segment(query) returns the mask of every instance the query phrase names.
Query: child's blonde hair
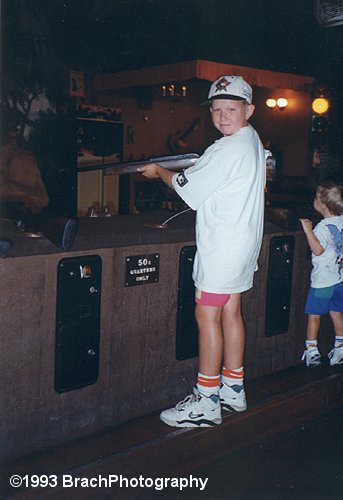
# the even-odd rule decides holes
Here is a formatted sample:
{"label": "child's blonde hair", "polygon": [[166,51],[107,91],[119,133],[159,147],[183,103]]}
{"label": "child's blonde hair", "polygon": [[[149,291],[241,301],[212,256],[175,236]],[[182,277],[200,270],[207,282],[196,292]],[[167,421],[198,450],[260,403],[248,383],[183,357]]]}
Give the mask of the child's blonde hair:
{"label": "child's blonde hair", "polygon": [[326,205],[330,212],[336,215],[343,215],[343,185],[336,183],[332,181],[327,181],[318,186],[317,193],[319,197],[321,202]]}

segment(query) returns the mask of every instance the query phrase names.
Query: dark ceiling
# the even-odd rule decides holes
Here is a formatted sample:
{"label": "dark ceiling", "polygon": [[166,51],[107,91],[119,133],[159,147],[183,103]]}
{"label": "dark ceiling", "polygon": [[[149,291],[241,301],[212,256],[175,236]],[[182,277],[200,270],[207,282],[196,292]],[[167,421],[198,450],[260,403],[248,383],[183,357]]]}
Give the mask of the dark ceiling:
{"label": "dark ceiling", "polygon": [[106,0],[7,0],[2,2],[4,35],[16,43],[24,42],[33,37],[43,45],[48,40],[51,57],[56,57],[77,68],[87,68],[100,73],[147,66],[157,65],[192,59],[207,59],[227,63],[323,77],[343,67],[343,26],[324,28],[318,24],[315,13],[315,0]]}

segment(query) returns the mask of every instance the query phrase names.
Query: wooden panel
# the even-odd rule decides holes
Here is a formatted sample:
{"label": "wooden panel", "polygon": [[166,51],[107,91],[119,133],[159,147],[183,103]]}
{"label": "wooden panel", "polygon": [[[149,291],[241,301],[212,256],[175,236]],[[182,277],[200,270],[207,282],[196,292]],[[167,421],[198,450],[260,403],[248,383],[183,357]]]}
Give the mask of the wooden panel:
{"label": "wooden panel", "polygon": [[[114,368],[110,376],[110,382],[121,403],[114,408],[115,418],[123,419],[127,413],[127,407],[131,408],[132,416],[140,415],[143,406],[145,412],[162,407],[191,387],[197,360],[180,363],[175,360],[175,345],[176,311],[178,276],[177,267],[180,245],[161,245],[158,250],[160,257],[159,283],[123,288],[124,274],[117,276],[113,300],[116,305],[116,313],[112,327],[110,355]],[[143,254],[144,249],[132,248],[118,249],[114,256],[113,269],[122,269],[127,256]],[[152,253],[156,251],[156,247],[145,246],[144,253]],[[119,384],[123,374],[125,374],[124,388]]]}
{"label": "wooden panel", "polygon": [[[93,385],[58,395],[54,390],[54,361],[57,265],[65,253],[1,259],[0,305],[1,327],[0,347],[1,409],[2,434],[0,447],[2,459],[13,459],[38,449],[65,442],[167,407],[174,404],[191,390],[197,372],[197,358],[181,361],[175,360],[175,342],[179,256],[181,248],[195,243],[189,242],[129,246],[68,253],[69,257],[98,254],[102,260],[101,321],[99,375],[97,382]],[[310,263],[306,242],[302,233],[295,233],[291,312],[289,329],[286,333],[268,339],[264,334],[264,311],[269,244],[270,238],[280,233],[265,235],[253,289],[244,294],[243,309],[247,332],[245,364],[247,379],[253,379],[300,363],[306,326],[306,318],[303,311],[309,280]],[[160,255],[159,282],[125,288],[125,258],[130,256],[155,253]],[[332,325],[326,319],[321,325],[321,344],[325,352],[332,340]]]}
{"label": "wooden panel", "polygon": [[[55,315],[57,265],[63,254],[2,260],[1,285],[6,292],[1,294],[2,333],[1,338],[1,416],[4,433],[1,445],[1,453],[4,458],[19,456],[33,450],[87,434],[102,428],[149,412],[166,404],[191,388],[196,362],[177,364],[175,357],[174,333],[177,292],[177,273],[174,266],[178,259],[180,244],[99,250],[103,262],[99,377],[96,384],[59,395],[54,390],[54,369]],[[124,284],[124,274],[125,256],[156,252],[160,253],[160,274],[159,283],[126,288]],[[77,254],[69,253],[71,257]]]}

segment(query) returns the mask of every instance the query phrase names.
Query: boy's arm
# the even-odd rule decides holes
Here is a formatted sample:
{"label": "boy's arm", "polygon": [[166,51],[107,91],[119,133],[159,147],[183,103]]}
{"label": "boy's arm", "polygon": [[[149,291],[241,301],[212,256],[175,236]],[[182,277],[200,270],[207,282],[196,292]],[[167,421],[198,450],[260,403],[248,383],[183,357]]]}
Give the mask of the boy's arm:
{"label": "boy's arm", "polygon": [[324,249],[315,235],[312,228],[312,223],[313,222],[308,219],[299,219],[301,223],[309,245],[313,253],[317,256],[321,255],[324,251]]}

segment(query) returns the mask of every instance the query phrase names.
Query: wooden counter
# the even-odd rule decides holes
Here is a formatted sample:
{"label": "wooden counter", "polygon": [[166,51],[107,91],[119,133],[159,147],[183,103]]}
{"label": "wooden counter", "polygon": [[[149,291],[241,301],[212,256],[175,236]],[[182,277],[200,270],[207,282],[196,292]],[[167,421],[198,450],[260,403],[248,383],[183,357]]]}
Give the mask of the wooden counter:
{"label": "wooden counter", "polygon": [[[197,356],[179,361],[175,355],[175,337],[179,288],[179,271],[180,253],[183,248],[194,247],[194,213],[186,213],[172,220],[168,229],[155,229],[144,224],[152,222],[161,223],[172,214],[165,212],[153,212],[142,215],[118,216],[107,218],[81,219],[77,238],[71,252],[62,252],[45,238],[27,238],[9,223],[2,224],[2,237],[11,239],[14,245],[7,257],[0,259],[1,335],[0,353],[1,401],[1,460],[12,460],[40,449],[66,442],[172,405],[189,393],[194,383],[197,369]],[[301,232],[290,233],[270,223],[266,223],[262,249],[253,289],[243,295],[243,310],[247,333],[245,365],[247,379],[251,379],[299,364],[303,348],[306,320],[303,310],[309,282],[310,262],[306,240]],[[59,326],[56,318],[59,268],[63,259],[85,259],[97,255],[101,263],[99,367],[96,381],[90,385],[60,393],[55,390],[55,358],[56,332]],[[294,236],[293,280],[288,331],[268,338],[265,334],[265,312],[270,242],[274,237]],[[127,258],[144,255],[158,255],[159,265],[158,281],[133,286],[126,286]],[[322,329],[329,331],[326,341],[331,341],[332,333],[330,324],[324,320]]]}

